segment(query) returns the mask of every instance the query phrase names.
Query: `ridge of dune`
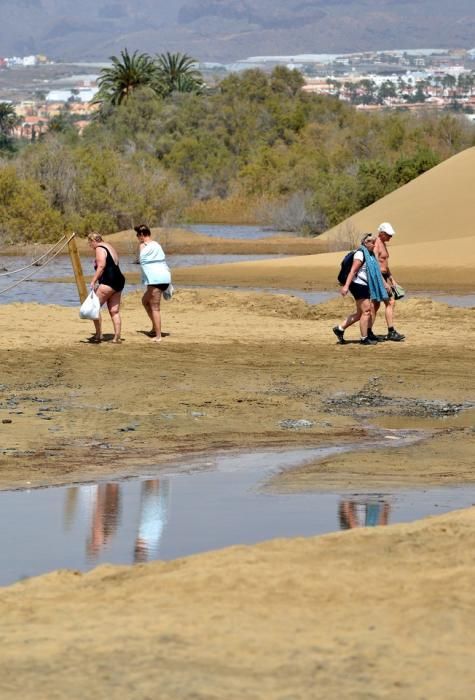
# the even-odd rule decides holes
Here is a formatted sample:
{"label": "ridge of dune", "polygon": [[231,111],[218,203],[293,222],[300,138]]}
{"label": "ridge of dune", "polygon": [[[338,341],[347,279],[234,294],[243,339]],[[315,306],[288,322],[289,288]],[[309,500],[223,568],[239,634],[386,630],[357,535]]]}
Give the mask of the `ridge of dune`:
{"label": "ridge of dune", "polygon": [[389,221],[395,229],[394,246],[409,243],[442,240],[473,235],[471,216],[475,178],[475,147],[471,147],[448,159],[391,193],[351,216],[319,237],[320,241],[335,240],[343,236],[345,231],[354,230],[363,233],[367,231],[375,232],[382,221]]}

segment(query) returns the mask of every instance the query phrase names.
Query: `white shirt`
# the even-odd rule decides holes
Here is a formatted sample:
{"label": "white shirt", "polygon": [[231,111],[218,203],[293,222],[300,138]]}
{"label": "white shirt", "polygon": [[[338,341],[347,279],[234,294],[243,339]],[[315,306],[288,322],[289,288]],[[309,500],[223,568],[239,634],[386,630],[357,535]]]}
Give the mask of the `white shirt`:
{"label": "white shirt", "polygon": [[358,270],[356,274],[353,279],[353,283],[364,285],[368,286],[367,272],[367,268],[366,266],[364,254],[362,250],[357,250],[354,255],[354,259],[362,262],[363,264]]}

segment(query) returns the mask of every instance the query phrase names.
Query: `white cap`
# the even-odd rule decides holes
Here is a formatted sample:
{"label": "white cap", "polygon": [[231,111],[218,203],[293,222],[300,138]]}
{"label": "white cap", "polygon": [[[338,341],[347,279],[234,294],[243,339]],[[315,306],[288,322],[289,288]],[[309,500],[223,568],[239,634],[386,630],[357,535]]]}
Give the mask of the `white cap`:
{"label": "white cap", "polygon": [[393,236],[395,233],[395,231],[389,222],[384,222],[382,223],[381,223],[378,229],[378,233],[385,233],[390,236]]}

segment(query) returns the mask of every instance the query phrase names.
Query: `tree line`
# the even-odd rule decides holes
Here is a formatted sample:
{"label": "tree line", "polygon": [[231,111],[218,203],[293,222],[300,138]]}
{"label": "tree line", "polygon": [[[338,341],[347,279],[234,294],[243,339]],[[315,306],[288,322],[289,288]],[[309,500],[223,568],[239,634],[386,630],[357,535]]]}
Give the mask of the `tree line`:
{"label": "tree line", "polygon": [[[3,141],[0,168],[0,235],[5,239],[54,240],[61,231],[74,229],[83,235],[93,229],[106,233],[130,227],[141,221],[154,225],[183,222],[193,202],[200,202],[204,213],[216,200],[228,207],[239,224],[232,201],[244,202],[256,222],[314,234],[323,231],[463,149],[475,144],[475,128],[460,116],[446,113],[413,113],[389,111],[366,115],[333,97],[304,93],[301,73],[279,66],[269,74],[256,69],[229,76],[207,87],[190,56],[168,53],[155,58],[125,51],[99,77],[98,110],[92,123],[79,135],[67,119],[56,121],[40,140],[8,149]],[[0,134],[3,128],[0,108]]]}

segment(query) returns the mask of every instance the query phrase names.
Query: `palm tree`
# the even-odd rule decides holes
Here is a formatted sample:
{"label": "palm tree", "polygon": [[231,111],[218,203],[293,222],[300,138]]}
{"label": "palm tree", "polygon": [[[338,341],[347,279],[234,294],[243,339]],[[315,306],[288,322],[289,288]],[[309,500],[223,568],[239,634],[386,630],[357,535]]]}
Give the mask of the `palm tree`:
{"label": "palm tree", "polygon": [[4,139],[10,137],[14,129],[18,124],[20,120],[16,113],[13,105],[9,103],[5,102],[0,102],[0,136]]}
{"label": "palm tree", "polygon": [[110,57],[113,65],[109,68],[102,69],[98,81],[99,90],[95,98],[94,103],[109,103],[113,105],[119,105],[130,96],[136,88],[153,85],[156,70],[153,62],[149,54],[134,52],[131,56],[126,48],[120,52],[121,60],[115,56]]}
{"label": "palm tree", "polygon": [[16,113],[13,105],[6,102],[0,102],[0,147],[8,150],[12,150],[12,143],[11,136],[16,126],[20,124],[20,119]]}
{"label": "palm tree", "polygon": [[156,79],[157,81],[156,90],[164,96],[168,96],[174,92],[200,93],[204,86],[202,75],[197,69],[195,60],[186,54],[176,53],[172,54],[168,52],[156,56]]}

